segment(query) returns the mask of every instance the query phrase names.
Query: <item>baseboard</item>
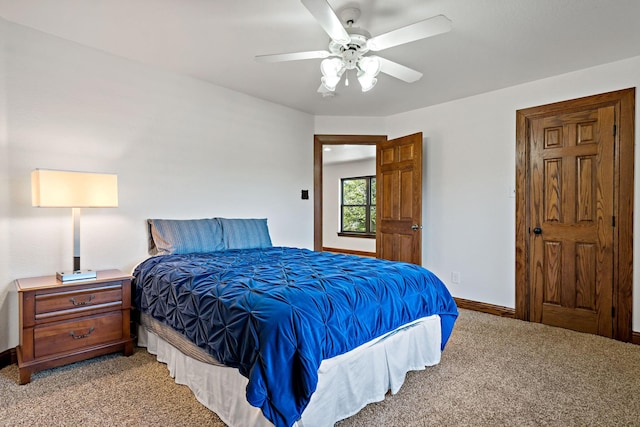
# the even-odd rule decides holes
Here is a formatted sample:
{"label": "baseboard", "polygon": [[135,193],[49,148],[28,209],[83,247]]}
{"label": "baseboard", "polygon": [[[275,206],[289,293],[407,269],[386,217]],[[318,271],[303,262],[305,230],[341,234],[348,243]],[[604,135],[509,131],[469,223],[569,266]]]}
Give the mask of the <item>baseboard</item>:
{"label": "baseboard", "polygon": [[13,364],[17,363],[16,349],[12,348],[0,353],[0,369],[10,365]]}
{"label": "baseboard", "polygon": [[632,343],[638,345],[640,345],[640,332],[634,332],[636,331],[632,332]]}
{"label": "baseboard", "polygon": [[375,258],[377,253],[373,252],[369,252],[353,250],[337,248],[328,247],[324,247],[321,249],[325,252],[340,253],[344,254],[357,255],[359,256]]}
{"label": "baseboard", "polygon": [[458,307],[464,309],[481,312],[507,318],[515,318],[515,309],[510,308],[491,304],[474,301],[460,298],[454,298],[455,301]]}

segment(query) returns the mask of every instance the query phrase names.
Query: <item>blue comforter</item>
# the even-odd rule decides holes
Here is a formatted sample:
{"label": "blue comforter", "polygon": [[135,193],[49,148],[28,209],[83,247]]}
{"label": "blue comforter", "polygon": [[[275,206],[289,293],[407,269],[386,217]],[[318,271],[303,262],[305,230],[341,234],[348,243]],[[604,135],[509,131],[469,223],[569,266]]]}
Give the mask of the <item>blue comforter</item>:
{"label": "blue comforter", "polygon": [[299,419],[317,386],[319,365],[323,360],[339,355],[417,318],[437,314],[441,316],[443,350],[458,313],[454,301],[443,283],[429,271],[417,265],[283,247],[274,247],[265,249],[233,250],[203,254],[172,255],[152,257],[140,264],[134,271],[135,303],[138,309],[171,326],[226,365],[237,368],[249,380],[246,392],[248,403],[262,409],[264,416],[278,426],[289,426]]}

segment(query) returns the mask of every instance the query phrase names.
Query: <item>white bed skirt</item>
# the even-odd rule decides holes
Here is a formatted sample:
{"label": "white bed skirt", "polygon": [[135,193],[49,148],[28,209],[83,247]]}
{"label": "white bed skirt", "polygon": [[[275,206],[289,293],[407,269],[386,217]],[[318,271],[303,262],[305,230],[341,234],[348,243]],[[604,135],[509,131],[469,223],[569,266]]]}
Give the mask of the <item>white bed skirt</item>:
{"label": "white bed skirt", "polygon": [[[383,400],[388,390],[395,394],[404,382],[406,373],[412,370],[420,370],[439,363],[441,354],[440,348],[441,338],[440,316],[434,315],[413,322],[344,354],[323,361],[319,369],[319,379],[316,391],[301,418],[295,425],[299,427],[333,426],[335,422],[353,415],[369,403]],[[230,427],[263,426],[273,426],[263,415],[260,409],[252,406],[246,401],[245,392],[248,380],[240,374],[237,369],[204,363],[187,356],[152,332],[140,325],[137,346],[144,347],[161,362],[167,364],[170,374],[178,384],[187,385],[193,392],[197,400],[214,412]]]}

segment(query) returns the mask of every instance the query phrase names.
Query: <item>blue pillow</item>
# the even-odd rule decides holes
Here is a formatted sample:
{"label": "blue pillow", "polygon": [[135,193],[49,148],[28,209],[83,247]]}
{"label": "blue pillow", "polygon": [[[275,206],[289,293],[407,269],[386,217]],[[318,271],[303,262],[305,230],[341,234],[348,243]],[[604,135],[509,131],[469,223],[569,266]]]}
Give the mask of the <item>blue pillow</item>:
{"label": "blue pillow", "polygon": [[217,219],[212,219],[173,220],[157,219],[148,219],[150,235],[152,240],[150,243],[150,253],[154,253],[160,255],[211,252],[225,250],[221,225]]}
{"label": "blue pillow", "polygon": [[271,247],[272,243],[269,234],[267,223],[267,219],[236,219],[218,218],[223,230],[225,249],[246,249]]}

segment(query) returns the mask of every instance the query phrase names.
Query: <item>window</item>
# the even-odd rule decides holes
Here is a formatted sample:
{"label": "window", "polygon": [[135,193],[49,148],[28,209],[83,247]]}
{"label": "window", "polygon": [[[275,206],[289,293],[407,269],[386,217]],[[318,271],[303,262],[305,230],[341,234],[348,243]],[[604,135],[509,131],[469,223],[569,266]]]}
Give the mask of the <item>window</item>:
{"label": "window", "polygon": [[375,237],[376,229],[376,176],[364,176],[366,177],[345,178],[341,179],[341,229],[339,235],[343,235],[369,237]]}

